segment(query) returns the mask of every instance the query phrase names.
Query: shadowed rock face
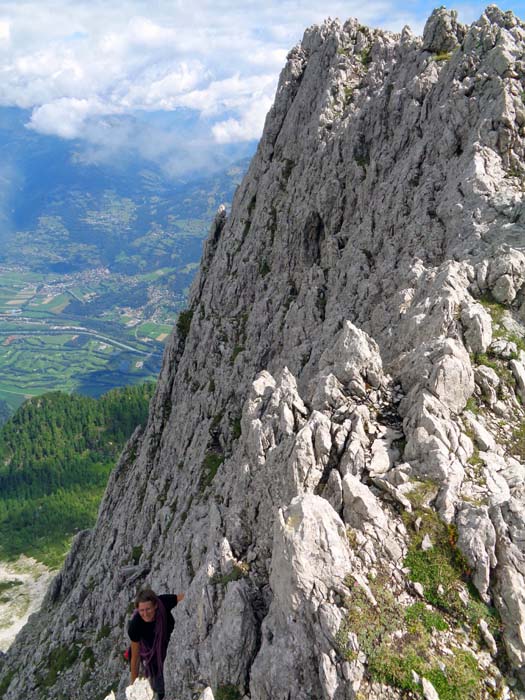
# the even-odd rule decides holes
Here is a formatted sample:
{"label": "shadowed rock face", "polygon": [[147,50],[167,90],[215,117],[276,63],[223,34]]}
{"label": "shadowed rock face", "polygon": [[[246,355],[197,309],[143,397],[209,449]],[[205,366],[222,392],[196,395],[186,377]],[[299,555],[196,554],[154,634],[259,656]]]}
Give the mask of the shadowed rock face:
{"label": "shadowed rock face", "polygon": [[[376,612],[367,624],[384,614],[386,590],[396,595],[400,624],[388,633],[408,644],[403,611],[429,594],[432,583],[412,580],[408,565],[420,551],[438,549],[437,526],[416,546],[427,521],[448,523],[481,599],[498,607],[504,636],[495,641],[486,624],[458,623],[450,613],[448,631],[433,637],[429,663],[441,668],[460,646],[483,669],[477,696],[517,697],[501,674],[504,651],[517,678],[525,676],[524,463],[513,432],[524,418],[520,400],[525,374],[519,346],[525,315],[524,143],[525,27],[512,15],[491,6],[471,28],[459,25],[453,12],[435,10],[420,39],[406,29],[399,36],[336,20],[310,29],[288,57],[257,153],[235,197],[231,213],[218,212],[191,295],[190,332],[176,329],[169,343],[147,426],[132,437],[110,481],[95,530],[79,535],[40,612],[22,632],[3,664],[3,674],[16,669],[4,698],[95,698],[127,679],[120,660],[128,605],[138,587],[147,583],[160,592],[186,591],[186,599],[174,612],[176,624],[166,663],[167,690],[179,700],[232,693],[255,700],[401,698],[401,691],[377,671],[359,626],[352,626],[352,601]],[[436,597],[458,596],[467,611],[473,596],[459,575],[448,593],[437,586]],[[426,698],[437,692],[424,676],[409,676]],[[51,679],[46,669],[59,658],[61,673]],[[80,652],[65,661],[59,652],[77,647]]]}

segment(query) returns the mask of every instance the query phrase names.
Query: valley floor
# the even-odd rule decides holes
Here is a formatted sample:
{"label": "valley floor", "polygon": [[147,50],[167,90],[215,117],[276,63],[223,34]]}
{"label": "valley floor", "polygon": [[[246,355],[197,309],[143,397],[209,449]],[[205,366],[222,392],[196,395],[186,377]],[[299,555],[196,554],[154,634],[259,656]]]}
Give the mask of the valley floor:
{"label": "valley floor", "polygon": [[35,560],[22,555],[16,562],[0,562],[0,651],[5,652],[13,642],[17,634],[27,621],[30,615],[39,609],[50,581],[56,573]]}

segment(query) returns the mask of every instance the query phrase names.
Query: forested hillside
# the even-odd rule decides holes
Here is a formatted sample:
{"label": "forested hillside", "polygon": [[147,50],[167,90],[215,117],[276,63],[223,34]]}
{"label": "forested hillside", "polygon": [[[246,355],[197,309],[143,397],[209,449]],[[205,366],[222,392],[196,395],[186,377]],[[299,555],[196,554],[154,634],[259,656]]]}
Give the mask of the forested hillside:
{"label": "forested hillside", "polygon": [[29,400],[21,406],[0,430],[0,558],[12,558],[24,553],[50,565],[59,564],[74,533],[92,525],[110,472],[125,442],[136,426],[145,421],[154,383],[112,390],[98,399],[55,392]]}

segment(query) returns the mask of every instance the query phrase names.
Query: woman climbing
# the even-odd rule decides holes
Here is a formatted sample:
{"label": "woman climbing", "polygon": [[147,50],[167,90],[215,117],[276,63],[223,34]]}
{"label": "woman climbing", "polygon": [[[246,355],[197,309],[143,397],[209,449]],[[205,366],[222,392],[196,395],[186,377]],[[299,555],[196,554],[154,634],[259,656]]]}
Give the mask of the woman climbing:
{"label": "woman climbing", "polygon": [[145,589],[138,594],[135,604],[135,613],[128,626],[128,634],[131,640],[131,683],[133,684],[139,674],[141,663],[145,674],[159,700],[165,697],[163,668],[169,640],[174,628],[174,620],[170,612],[176,605],[184,599],[184,594],[172,595],[156,595],[151,589]]}

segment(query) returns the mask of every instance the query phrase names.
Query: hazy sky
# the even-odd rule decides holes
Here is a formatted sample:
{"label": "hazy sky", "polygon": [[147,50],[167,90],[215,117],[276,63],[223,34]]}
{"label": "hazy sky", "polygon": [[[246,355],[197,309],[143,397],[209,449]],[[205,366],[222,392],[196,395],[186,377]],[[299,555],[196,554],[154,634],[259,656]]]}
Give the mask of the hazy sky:
{"label": "hazy sky", "polygon": [[[17,106],[28,110],[27,127],[66,139],[79,139],[90,145],[93,158],[133,142],[144,156],[157,159],[182,147],[205,148],[207,144],[236,144],[259,138],[265,115],[271,104],[278,77],[288,50],[300,40],[305,27],[329,17],[356,17],[363,23],[397,31],[408,23],[419,34],[431,9],[440,2],[371,0],[367,3],[299,0],[249,0],[245,2],[222,0],[88,0],[0,0],[0,106]],[[454,5],[463,23],[478,19],[486,3],[464,2]],[[501,2],[500,6],[524,17],[525,2]]]}

